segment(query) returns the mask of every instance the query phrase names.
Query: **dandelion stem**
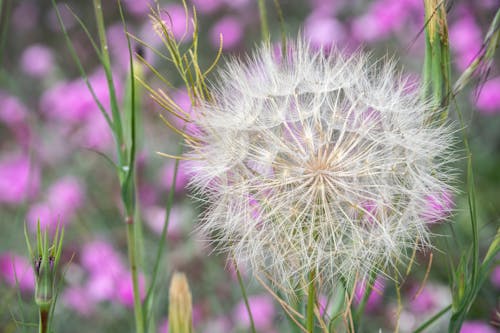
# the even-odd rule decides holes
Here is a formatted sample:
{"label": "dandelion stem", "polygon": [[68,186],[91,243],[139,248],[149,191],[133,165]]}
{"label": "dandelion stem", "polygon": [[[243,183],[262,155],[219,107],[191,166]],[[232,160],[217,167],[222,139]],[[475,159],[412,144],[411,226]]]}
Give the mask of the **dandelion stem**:
{"label": "dandelion stem", "polygon": [[306,313],[307,314],[306,321],[306,328],[308,333],[314,333],[314,309],[316,301],[315,292],[315,282],[314,284],[315,276],[315,272],[311,271],[309,275],[308,295],[308,299]]}
{"label": "dandelion stem", "polygon": [[236,263],[236,261],[234,261],[235,269],[237,276],[238,281],[242,294],[244,301],[249,317],[251,327],[251,331],[252,333],[256,333],[255,325],[248,300],[248,299],[241,275],[238,267]]}
{"label": "dandelion stem", "polygon": [[270,36],[269,31],[267,19],[267,12],[265,4],[265,0],[258,0],[259,12],[260,16],[261,28],[261,32],[263,41],[264,41],[268,40]]}

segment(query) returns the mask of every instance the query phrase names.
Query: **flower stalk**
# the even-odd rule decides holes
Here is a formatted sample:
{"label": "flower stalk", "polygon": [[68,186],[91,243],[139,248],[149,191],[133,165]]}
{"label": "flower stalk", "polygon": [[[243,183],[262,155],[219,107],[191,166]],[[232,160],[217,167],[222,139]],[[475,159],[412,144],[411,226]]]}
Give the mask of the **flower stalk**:
{"label": "flower stalk", "polygon": [[314,333],[315,321],[314,310],[316,303],[316,295],[315,280],[316,276],[314,271],[311,271],[309,275],[308,288],[308,298],[306,312],[306,327],[308,333]]}
{"label": "flower stalk", "polygon": [[29,254],[33,261],[33,266],[35,274],[35,302],[38,307],[39,313],[39,333],[47,333],[50,326],[51,316],[55,302],[55,296],[56,274],[62,251],[62,247],[64,234],[64,229],[57,227],[51,244],[49,244],[48,237],[48,232],[46,229],[42,232],[40,227],[40,223],[38,220],[36,235],[36,245],[33,250],[30,244],[30,240],[26,230],[24,231]]}

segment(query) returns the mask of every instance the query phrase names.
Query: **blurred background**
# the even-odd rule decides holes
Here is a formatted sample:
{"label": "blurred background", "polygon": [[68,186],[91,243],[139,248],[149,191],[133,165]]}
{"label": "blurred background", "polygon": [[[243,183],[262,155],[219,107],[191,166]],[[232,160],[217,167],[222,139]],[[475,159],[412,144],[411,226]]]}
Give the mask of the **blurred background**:
{"label": "blurred background", "polygon": [[[33,300],[34,278],[23,235],[23,223],[32,235],[38,218],[44,227],[53,229],[59,220],[66,228],[54,332],[96,332],[131,331],[133,326],[131,281],[127,262],[126,233],[116,173],[102,154],[113,157],[115,152],[113,137],[86,86],[68,50],[51,2],[47,0],[5,0],[1,3],[0,104],[0,332],[34,331],[38,317]],[[422,0],[280,0],[287,35],[292,38],[303,33],[316,48],[334,46],[349,52],[361,49],[379,56],[395,57],[406,75],[419,80],[424,58],[424,12]],[[193,294],[195,331],[208,333],[249,331],[249,322],[233,268],[224,257],[212,253],[209,245],[192,232],[197,222],[198,207],[185,187],[189,179],[183,171],[181,162],[168,234],[167,253],[162,263],[161,283],[165,286],[157,296],[155,308],[158,333],[167,331],[167,295],[169,279],[174,270],[186,271]],[[457,120],[457,110],[463,114],[473,156],[480,226],[481,254],[488,247],[499,225],[500,207],[500,59],[498,55],[489,72],[479,76],[457,97],[450,118]],[[462,250],[472,243],[463,171],[458,194],[445,193],[443,198],[429,201],[429,210],[441,212],[441,218],[429,220],[430,227],[437,234],[432,268],[422,290],[417,293],[424,279],[430,255],[419,254],[412,272],[402,288],[403,309],[399,323],[400,332],[409,332],[451,302],[449,282],[449,262],[457,262]],[[138,159],[138,195],[144,240],[142,285],[147,285],[164,220],[166,199],[172,180],[174,161],[158,156],[155,151],[178,154],[180,138],[158,121],[160,109],[145,93],[142,97],[140,143]],[[222,65],[227,57],[244,55],[260,42],[259,14],[256,0],[188,0],[188,5],[196,6],[200,29],[200,64],[207,66],[213,61],[219,47],[219,34],[224,38]],[[454,81],[479,52],[485,34],[500,4],[498,0],[449,0],[449,31]],[[109,96],[105,77],[91,44],[75,15],[86,24],[92,37],[97,37],[91,1],[57,1],[70,37],[100,101],[109,108]],[[116,1],[102,1],[118,97],[123,98],[128,68],[128,48]],[[499,325],[500,266],[496,266],[471,311],[463,332],[496,332],[495,323]],[[250,276],[242,271],[258,332],[289,332],[288,324],[278,303]],[[392,331],[396,325],[397,296],[392,282],[380,279],[368,302],[365,332]],[[145,0],[122,0],[129,32],[148,44],[166,53],[149,20],[150,4]],[[144,68],[144,74],[151,86],[165,88],[188,113],[190,100],[178,77],[169,64],[149,50],[144,48],[145,58],[176,84],[176,88],[167,88]],[[189,41],[192,33],[181,0],[158,2],[177,39]],[[280,45],[280,25],[273,1],[267,1],[272,40]],[[429,332],[444,332],[445,318]],[[457,163],[460,170],[464,170],[464,159]],[[321,306],[329,308],[326,297]]]}

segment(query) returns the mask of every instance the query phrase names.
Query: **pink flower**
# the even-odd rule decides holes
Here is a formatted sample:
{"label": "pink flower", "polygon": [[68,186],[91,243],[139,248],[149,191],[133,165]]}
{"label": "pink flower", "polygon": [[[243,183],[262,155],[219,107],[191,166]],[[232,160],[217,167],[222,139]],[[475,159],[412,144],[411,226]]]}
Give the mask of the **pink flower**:
{"label": "pink flower", "polygon": [[29,227],[32,232],[36,232],[38,223],[39,221],[41,230],[47,230],[51,232],[55,232],[57,225],[60,221],[58,216],[54,214],[51,208],[48,204],[44,203],[38,203],[31,206],[28,212],[26,217]]}
{"label": "pink flower", "polygon": [[75,213],[77,209],[83,205],[84,197],[84,191],[80,182],[75,177],[65,177],[54,183],[48,190],[48,203],[56,214],[64,221],[71,219]]}
{"label": "pink flower", "polygon": [[9,156],[3,156],[0,160],[0,203],[15,204],[19,204],[29,198],[32,198],[38,192],[40,183],[40,176],[39,169],[35,166],[31,166],[30,160],[28,156],[20,155],[11,155]]}
{"label": "pink flower", "polygon": [[[145,208],[144,213],[144,219],[149,228],[157,234],[160,235],[163,229],[165,221],[165,215],[166,213],[165,208],[156,206]],[[182,224],[184,215],[181,208],[177,206],[173,206],[170,212],[170,218],[167,233],[169,237],[180,237],[182,233]]]}
{"label": "pink flower", "polygon": [[188,41],[192,39],[193,27],[191,21],[191,17],[186,17],[186,13],[184,7],[178,4],[167,4],[162,12],[161,17],[165,24],[171,31],[175,39],[180,40]]}
{"label": "pink flower", "polygon": [[19,286],[20,290],[24,292],[29,292],[34,290],[35,284],[35,278],[33,269],[31,264],[29,260],[24,257],[18,255],[13,253],[5,252],[0,255],[0,275],[6,283],[12,287]]}
{"label": "pink flower", "polygon": [[125,269],[119,254],[110,244],[104,241],[97,240],[86,244],[82,250],[80,259],[82,266],[92,274],[107,274],[115,276],[125,271]]}
{"label": "pink flower", "polygon": [[227,16],[216,22],[211,30],[210,34],[211,38],[210,38],[212,46],[218,49],[220,45],[220,36],[222,33],[223,39],[223,50],[229,50],[233,49],[239,45],[241,41],[243,36],[244,30],[241,23],[241,19],[231,16]]}
{"label": "pink flower", "polygon": [[[373,286],[365,306],[365,311],[369,313],[374,311],[378,308],[382,301],[385,287],[385,282],[383,278],[378,277],[375,281],[374,286]],[[366,281],[358,282],[355,289],[355,296],[354,300],[358,305],[362,300],[364,296],[366,288]]]}
{"label": "pink flower", "polygon": [[[119,279],[117,287],[117,291],[116,300],[127,307],[131,308],[134,304],[134,299],[132,279],[129,272],[127,273]],[[139,275],[139,291],[141,300],[144,300],[145,294],[145,279],[143,275]]]}
{"label": "pink flower", "polygon": [[149,13],[151,4],[151,1],[147,0],[123,0],[124,4],[127,11],[136,16],[143,16]]}
{"label": "pink flower", "polygon": [[427,203],[424,211],[422,215],[429,223],[434,223],[442,221],[446,219],[450,214],[454,206],[454,203],[452,195],[449,191],[443,191],[442,193],[429,195],[426,196],[426,201]]}
{"label": "pink flower", "polygon": [[95,305],[94,301],[89,297],[89,293],[87,289],[79,287],[70,287],[65,289],[62,295],[62,300],[65,305],[75,311],[79,314],[83,316],[89,316],[94,311]]}
{"label": "pink flower", "polygon": [[[271,297],[267,295],[255,295],[248,297],[248,300],[256,329],[260,331],[268,331],[273,325],[275,314],[276,313],[273,301]],[[234,321],[243,327],[250,327],[250,321],[247,309],[243,300],[237,304],[233,315]]]}
{"label": "pink flower", "polygon": [[46,75],[50,73],[54,67],[54,58],[53,53],[51,49],[43,45],[39,44],[35,44],[25,49],[21,56],[21,60],[20,61],[22,70],[27,74],[37,78],[41,78]]}
{"label": "pink flower", "polygon": [[220,8],[223,4],[223,0],[191,0],[191,1],[196,8],[197,11],[203,14],[210,14],[214,12]]}
{"label": "pink flower", "polygon": [[462,326],[460,333],[496,333],[497,331],[496,329],[486,323],[479,321],[465,321]]}
{"label": "pink flower", "polygon": [[424,287],[415,298],[415,293],[418,292],[418,288],[416,287],[411,290],[410,294],[412,297],[409,303],[409,308],[412,313],[419,314],[423,314],[431,312],[435,309],[438,305],[436,298],[436,294],[435,294],[433,289],[429,287]]}
{"label": "pink flower", "polygon": [[473,16],[468,13],[468,11],[465,11],[465,15],[461,15],[459,20],[450,25],[449,35],[450,45],[457,55],[457,60],[456,64],[459,70],[465,70],[467,67],[476,56],[481,47],[482,41],[482,33]]}
{"label": "pink flower", "polygon": [[306,19],[304,31],[305,35],[313,47],[318,48],[323,48],[327,50],[333,46],[342,43],[346,35],[346,32],[343,26],[340,22],[333,18],[326,16],[322,13],[317,12],[317,13],[314,12]]}
{"label": "pink flower", "polygon": [[480,88],[479,95],[476,101],[476,105],[481,113],[485,115],[490,115],[500,113],[500,77],[496,77],[488,81],[482,86],[478,87]]}
{"label": "pink flower", "polygon": [[27,122],[27,116],[28,112],[25,106],[16,97],[8,95],[8,94],[0,90],[0,105],[3,105],[0,109],[0,121],[4,123],[14,134],[16,140],[22,144],[27,147],[29,143],[30,135],[30,128]]}
{"label": "pink flower", "polygon": [[[169,160],[164,166],[160,172],[160,179],[163,189],[169,191],[172,185],[175,168],[175,162]],[[178,169],[175,186],[175,191],[180,192],[184,191],[188,183],[189,179],[187,174],[184,169],[184,163],[180,161]]]}

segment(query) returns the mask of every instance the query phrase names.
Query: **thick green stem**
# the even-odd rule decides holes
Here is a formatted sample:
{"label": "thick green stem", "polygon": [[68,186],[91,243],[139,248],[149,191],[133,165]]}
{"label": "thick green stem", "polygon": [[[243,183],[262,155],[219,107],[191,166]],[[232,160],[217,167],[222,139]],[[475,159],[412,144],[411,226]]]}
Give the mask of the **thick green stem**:
{"label": "thick green stem", "polygon": [[48,324],[49,314],[49,310],[40,308],[39,315],[39,333],[47,333],[48,331]]}
{"label": "thick green stem", "polygon": [[[136,327],[136,333],[144,333],[144,327],[143,312],[142,303],[140,297],[139,281],[138,277],[137,254],[135,243],[135,236],[134,225],[133,220],[129,220],[131,221],[127,221],[127,230],[128,252],[129,261],[133,286],[134,302],[134,312]],[[131,216],[130,219],[133,219]]]}
{"label": "thick green stem", "polygon": [[315,273],[313,270],[309,275],[308,295],[308,299],[306,313],[306,328],[308,333],[314,333],[314,328],[315,324],[314,317],[314,309],[316,302],[315,277]]}
{"label": "thick green stem", "polygon": [[260,16],[261,28],[261,32],[263,41],[267,41],[270,37],[267,19],[267,12],[265,4],[265,0],[258,0],[259,12]]}

